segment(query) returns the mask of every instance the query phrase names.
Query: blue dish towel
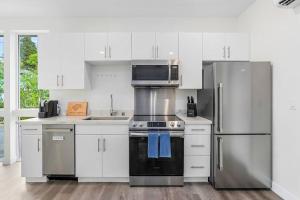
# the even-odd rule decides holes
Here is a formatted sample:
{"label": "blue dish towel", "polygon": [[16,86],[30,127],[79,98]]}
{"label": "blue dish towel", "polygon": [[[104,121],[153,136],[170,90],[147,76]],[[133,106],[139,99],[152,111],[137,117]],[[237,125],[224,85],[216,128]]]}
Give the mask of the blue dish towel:
{"label": "blue dish towel", "polygon": [[157,132],[149,132],[148,135],[148,158],[158,158],[158,149],[159,133]]}
{"label": "blue dish towel", "polygon": [[171,147],[170,136],[169,132],[164,132],[160,133],[160,157],[169,158],[171,158]]}

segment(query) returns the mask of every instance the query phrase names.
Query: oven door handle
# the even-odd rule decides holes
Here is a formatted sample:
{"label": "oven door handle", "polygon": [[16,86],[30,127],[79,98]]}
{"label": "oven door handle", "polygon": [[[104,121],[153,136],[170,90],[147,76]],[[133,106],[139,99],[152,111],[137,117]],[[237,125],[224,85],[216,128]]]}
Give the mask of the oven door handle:
{"label": "oven door handle", "polygon": [[[131,137],[148,137],[148,132],[130,132],[129,135]],[[184,136],[184,132],[174,132],[170,131],[169,134],[170,132],[170,137],[179,137],[183,138]]]}

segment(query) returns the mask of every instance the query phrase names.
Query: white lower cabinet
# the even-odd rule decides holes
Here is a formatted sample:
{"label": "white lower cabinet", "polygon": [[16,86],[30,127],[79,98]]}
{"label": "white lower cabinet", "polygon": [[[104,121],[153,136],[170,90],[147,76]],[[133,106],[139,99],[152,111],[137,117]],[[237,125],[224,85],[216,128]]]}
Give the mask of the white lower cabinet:
{"label": "white lower cabinet", "polygon": [[184,158],[184,178],[208,178],[210,175],[210,154],[211,134],[210,125],[185,125]]}
{"label": "white lower cabinet", "polygon": [[76,135],[76,167],[76,176],[79,177],[101,177],[102,175],[102,153],[100,150],[100,144],[101,136],[97,135]]}
{"label": "white lower cabinet", "polygon": [[209,155],[207,156],[185,156],[184,163],[184,177],[194,178],[203,177],[209,177],[210,175],[210,157]]}
{"label": "white lower cabinet", "polygon": [[22,142],[21,148],[22,156],[21,169],[21,173],[22,177],[36,178],[43,177],[42,166],[42,132],[41,125],[33,126],[29,126],[23,125],[21,126]]}
{"label": "white lower cabinet", "polygon": [[[129,178],[129,148],[128,125],[126,130],[123,126],[115,126],[111,125],[110,133],[100,131],[103,130],[108,130],[107,125],[101,126],[94,126],[77,125],[76,128],[76,176],[79,178]],[[90,134],[87,133],[90,131]]]}
{"label": "white lower cabinet", "polygon": [[103,138],[103,142],[105,145],[103,151],[103,177],[129,177],[129,139],[128,135],[104,135]]}

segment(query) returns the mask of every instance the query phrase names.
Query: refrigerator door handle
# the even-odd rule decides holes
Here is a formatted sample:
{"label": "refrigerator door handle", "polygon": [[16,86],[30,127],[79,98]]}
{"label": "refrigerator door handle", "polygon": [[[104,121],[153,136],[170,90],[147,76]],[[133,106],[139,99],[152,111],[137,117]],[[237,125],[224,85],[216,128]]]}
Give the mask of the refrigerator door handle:
{"label": "refrigerator door handle", "polygon": [[223,139],[222,137],[218,137],[217,139],[218,143],[218,167],[221,172],[223,169]]}
{"label": "refrigerator door handle", "polygon": [[218,93],[219,92],[218,98],[219,96],[218,103],[219,103],[218,108],[218,130],[219,132],[223,132],[223,83],[219,83]]}

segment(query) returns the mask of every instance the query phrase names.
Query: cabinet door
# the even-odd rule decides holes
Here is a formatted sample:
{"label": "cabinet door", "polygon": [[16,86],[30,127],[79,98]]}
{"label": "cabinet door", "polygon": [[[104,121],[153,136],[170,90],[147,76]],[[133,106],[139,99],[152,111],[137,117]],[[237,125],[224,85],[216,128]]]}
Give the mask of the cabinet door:
{"label": "cabinet door", "polygon": [[85,34],[85,60],[90,61],[95,61],[104,60],[108,57],[107,54],[107,46],[108,34],[106,33],[87,33],[89,34]]}
{"label": "cabinet door", "polygon": [[129,139],[128,135],[104,135],[103,137],[104,141],[103,154],[103,177],[129,177]]}
{"label": "cabinet door", "polygon": [[158,32],[160,33],[156,33],[156,46],[157,44],[156,53],[156,58],[159,59],[167,60],[172,59],[177,59],[178,57],[178,33],[176,32],[164,32],[166,33]]}
{"label": "cabinet door", "polygon": [[60,82],[62,86],[63,89],[84,89],[85,87],[85,81],[84,52],[84,34],[78,33],[68,33],[66,34],[62,34],[60,38],[62,40],[60,41],[61,47],[61,66],[62,76]]}
{"label": "cabinet door", "polygon": [[226,58],[226,47],[225,42],[226,44],[225,38],[225,34],[221,33],[204,33],[203,36],[203,60],[208,60],[206,61],[212,60],[216,61],[221,60],[225,60]]}
{"label": "cabinet door", "polygon": [[181,75],[181,83],[180,88],[183,89],[201,89],[202,87],[202,33],[180,33],[179,36],[179,55],[181,62],[182,62],[180,67]]}
{"label": "cabinet door", "polygon": [[61,73],[60,69],[59,48],[59,35],[54,33],[48,33],[46,34],[40,34],[38,38],[38,85],[39,89],[56,89],[60,87],[59,77]]}
{"label": "cabinet door", "polygon": [[75,148],[76,156],[76,176],[79,177],[101,177],[102,175],[102,155],[100,143],[101,143],[101,136],[95,135],[76,135],[76,144]]}
{"label": "cabinet door", "polygon": [[109,40],[108,51],[109,59],[114,60],[131,60],[131,34],[129,31],[128,33],[124,32],[112,32],[108,34],[108,42]]}
{"label": "cabinet door", "polygon": [[26,135],[22,133],[22,143],[21,148],[22,152],[21,173],[23,177],[41,177],[43,176],[42,171],[42,135]]}
{"label": "cabinet door", "polygon": [[135,32],[133,33],[132,34],[132,59],[139,60],[155,59],[155,33],[153,32]]}
{"label": "cabinet door", "polygon": [[249,39],[249,35],[245,33],[229,33],[231,34],[226,34],[226,41],[227,55],[227,60],[236,61],[248,61],[250,58],[249,54],[250,50]]}

